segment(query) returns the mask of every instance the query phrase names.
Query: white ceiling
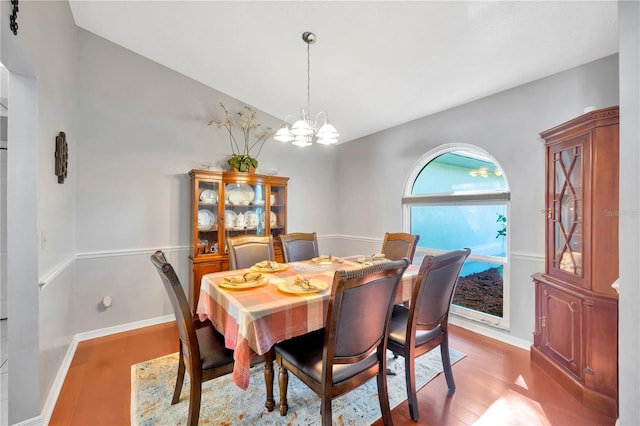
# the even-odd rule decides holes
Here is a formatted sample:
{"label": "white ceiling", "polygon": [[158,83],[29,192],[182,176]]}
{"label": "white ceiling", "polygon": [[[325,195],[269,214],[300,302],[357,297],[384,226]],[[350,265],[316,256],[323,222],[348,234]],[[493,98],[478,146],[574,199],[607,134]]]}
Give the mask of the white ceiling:
{"label": "white ceiling", "polygon": [[618,52],[617,2],[613,1],[414,1],[296,2],[246,1],[92,1],[70,0],[71,10],[78,26],[279,118],[296,113],[306,104],[306,45],[300,37],[305,30],[317,34],[317,42],[311,46],[311,112],[326,110],[345,142],[547,76]]}

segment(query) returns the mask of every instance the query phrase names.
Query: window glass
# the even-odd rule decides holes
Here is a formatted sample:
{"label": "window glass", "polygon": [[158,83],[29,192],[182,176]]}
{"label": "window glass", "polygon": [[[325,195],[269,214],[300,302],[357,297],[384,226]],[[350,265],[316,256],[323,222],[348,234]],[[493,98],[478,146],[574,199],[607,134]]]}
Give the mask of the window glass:
{"label": "window glass", "polygon": [[412,233],[421,235],[419,243],[430,248],[447,251],[466,247],[471,248],[473,255],[481,255],[506,257],[506,240],[498,235],[498,231],[502,229],[502,225],[498,221],[498,216],[506,216],[506,204],[501,204],[480,205],[411,206],[411,227]]}
{"label": "window glass", "polygon": [[506,190],[506,183],[502,175],[502,171],[492,162],[472,154],[461,151],[455,151],[442,154],[431,161],[424,167],[414,182],[412,189],[412,194],[430,194]]}
{"label": "window glass", "polygon": [[500,326],[508,326],[508,318],[505,318],[504,297],[506,285],[505,272],[507,268],[507,245],[508,185],[500,167],[479,150],[465,149],[441,153],[415,168],[420,171],[412,182],[407,182],[411,192],[403,198],[403,204],[408,214],[404,216],[409,219],[409,232],[420,235],[418,246],[414,262],[421,262],[424,256],[469,247],[472,251],[461,272],[453,302],[452,312],[474,319]]}

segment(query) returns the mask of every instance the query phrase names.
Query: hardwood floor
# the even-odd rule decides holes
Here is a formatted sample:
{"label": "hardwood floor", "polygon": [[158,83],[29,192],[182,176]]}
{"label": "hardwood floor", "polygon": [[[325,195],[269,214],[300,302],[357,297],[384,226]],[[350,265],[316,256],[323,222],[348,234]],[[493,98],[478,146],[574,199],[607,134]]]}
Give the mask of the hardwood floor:
{"label": "hardwood floor", "polygon": [[[437,377],[418,392],[421,425],[515,425],[615,425],[615,419],[585,408],[536,365],[532,365],[527,351],[504,344],[461,328],[452,326],[450,345],[468,356],[453,366],[456,389],[455,395],[449,397],[443,374]],[[126,425],[130,423],[130,368],[133,364],[177,351],[178,333],[174,322],[101,338],[85,341],[79,344],[50,421],[49,426]],[[393,410],[394,425],[416,425],[409,416],[408,407],[405,401]]]}

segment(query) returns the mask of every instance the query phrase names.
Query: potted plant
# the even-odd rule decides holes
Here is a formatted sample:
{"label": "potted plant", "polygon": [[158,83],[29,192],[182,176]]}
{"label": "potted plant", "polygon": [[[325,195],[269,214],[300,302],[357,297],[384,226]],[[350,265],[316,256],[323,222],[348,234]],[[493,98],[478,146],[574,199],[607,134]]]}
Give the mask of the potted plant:
{"label": "potted plant", "polygon": [[[258,167],[258,157],[265,143],[273,134],[272,128],[267,128],[259,132],[261,124],[255,122],[256,110],[245,105],[244,110],[237,113],[238,117],[235,119],[229,112],[224,105],[220,103],[225,115],[224,119],[212,119],[208,124],[226,129],[229,136],[229,141],[232,152],[231,157],[226,161],[232,169],[242,172],[249,172]],[[242,134],[243,141],[239,142],[234,133],[235,128]]]}

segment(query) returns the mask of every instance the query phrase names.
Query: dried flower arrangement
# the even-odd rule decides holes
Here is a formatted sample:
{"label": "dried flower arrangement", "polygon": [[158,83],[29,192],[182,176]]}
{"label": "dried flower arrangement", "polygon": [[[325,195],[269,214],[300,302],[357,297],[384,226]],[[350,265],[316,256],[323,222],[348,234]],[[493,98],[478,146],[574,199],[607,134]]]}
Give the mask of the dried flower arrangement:
{"label": "dried flower arrangement", "polygon": [[[258,132],[261,124],[255,122],[256,114],[256,110],[245,105],[244,110],[237,113],[238,117],[234,118],[223,104],[219,103],[226,116],[222,119],[212,119],[209,123],[210,126],[215,125],[219,128],[223,128],[227,130],[232,154],[227,162],[232,169],[247,173],[253,166],[254,170],[258,165],[258,157],[265,143],[274,133],[270,127]],[[234,133],[234,129],[239,129],[242,134],[244,141],[239,143]],[[252,139],[252,133],[254,133],[254,139]]]}

